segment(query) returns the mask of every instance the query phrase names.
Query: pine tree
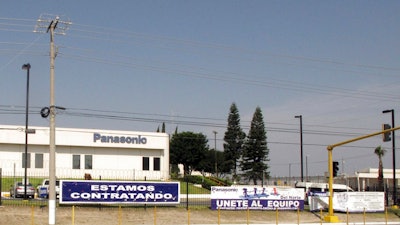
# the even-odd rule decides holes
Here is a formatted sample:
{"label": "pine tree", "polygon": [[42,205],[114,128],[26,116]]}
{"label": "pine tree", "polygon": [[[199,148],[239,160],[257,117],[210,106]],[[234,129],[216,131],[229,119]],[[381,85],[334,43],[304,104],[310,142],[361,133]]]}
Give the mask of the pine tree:
{"label": "pine tree", "polygon": [[264,177],[269,179],[269,172],[267,171],[269,167],[267,164],[269,154],[269,150],[267,146],[267,140],[264,122],[262,113],[261,108],[257,107],[253,116],[250,129],[244,145],[242,155],[241,168],[244,173],[244,177],[248,179],[248,182],[252,180],[255,185],[257,185],[258,180],[263,180]]}
{"label": "pine tree", "polygon": [[161,132],[164,133],[166,132],[165,121],[164,123],[163,121],[162,126]]}
{"label": "pine tree", "polygon": [[229,168],[229,170],[233,172],[233,178],[236,179],[237,177],[237,168],[238,162],[240,158],[244,140],[245,138],[245,134],[242,130],[240,126],[240,118],[238,110],[236,104],[232,103],[229,114],[228,119],[227,131],[225,132],[224,141],[225,142],[223,146],[224,148],[225,167]]}

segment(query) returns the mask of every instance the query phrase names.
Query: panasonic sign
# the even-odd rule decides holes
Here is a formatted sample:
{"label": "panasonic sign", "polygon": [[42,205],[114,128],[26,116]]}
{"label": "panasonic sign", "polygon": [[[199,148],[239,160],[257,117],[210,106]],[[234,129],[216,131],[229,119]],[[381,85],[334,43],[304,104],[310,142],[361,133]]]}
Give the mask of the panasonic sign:
{"label": "panasonic sign", "polygon": [[147,138],[140,135],[136,136],[116,136],[106,135],[102,135],[99,133],[94,133],[93,136],[93,142],[98,143],[96,142],[107,143],[118,143],[137,144],[146,144],[147,142]]}

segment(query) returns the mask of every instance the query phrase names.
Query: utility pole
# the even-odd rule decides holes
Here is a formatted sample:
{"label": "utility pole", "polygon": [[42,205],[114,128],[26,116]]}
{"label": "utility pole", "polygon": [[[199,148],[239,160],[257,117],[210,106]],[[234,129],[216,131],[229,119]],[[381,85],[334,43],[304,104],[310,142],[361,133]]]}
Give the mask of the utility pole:
{"label": "utility pole", "polygon": [[302,168],[300,168],[301,174],[301,179],[302,183],[304,181],[303,170],[304,166],[303,165],[303,126],[302,115],[297,115],[299,116],[295,116],[295,118],[299,118],[300,120],[300,159],[301,163],[300,167]]}
{"label": "utility pole", "polygon": [[215,158],[215,174],[218,179],[218,171],[217,166],[218,168],[217,163],[217,153],[216,144],[216,139],[217,131],[213,131],[214,135],[214,140],[215,142],[214,142]]}
{"label": "utility pole", "polygon": [[[49,200],[48,204],[49,210],[49,225],[54,225],[56,221],[56,189],[55,191],[56,183],[56,154],[55,131],[55,124],[56,108],[55,104],[54,81],[54,63],[56,55],[54,43],[54,34],[60,34],[65,35],[65,31],[69,28],[67,27],[72,23],[70,22],[59,21],[61,19],[57,16],[53,19],[46,18],[42,15],[38,20],[34,32],[39,32],[38,29],[46,27],[41,24],[44,23],[49,24],[47,27],[46,33],[50,33],[50,108],[50,114],[49,112],[50,120],[50,124],[49,157]],[[55,32],[56,28],[62,32]]]}

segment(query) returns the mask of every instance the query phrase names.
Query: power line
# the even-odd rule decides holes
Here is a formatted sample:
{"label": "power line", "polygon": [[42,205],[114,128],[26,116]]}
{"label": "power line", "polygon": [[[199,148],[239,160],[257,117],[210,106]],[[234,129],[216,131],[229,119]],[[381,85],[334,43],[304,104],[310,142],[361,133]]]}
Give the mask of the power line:
{"label": "power line", "polygon": [[[242,74],[224,71],[218,71],[202,68],[190,66],[190,70],[182,69],[185,67],[189,68],[188,65],[179,65],[179,69],[172,69],[165,66],[155,65],[152,62],[151,65],[132,63],[133,60],[127,61],[114,61],[109,59],[101,58],[83,54],[70,54],[61,52],[59,56],[71,59],[88,61],[105,64],[137,68],[154,71],[172,73],[170,74],[178,75],[223,81],[233,82],[243,84],[285,89],[300,92],[306,92],[322,94],[327,94],[342,97],[347,97],[363,99],[366,98],[378,100],[384,100],[397,101],[399,96],[383,93],[356,90],[319,85],[302,83],[289,80],[276,79],[271,74],[266,82],[259,79],[249,78],[248,74]],[[74,24],[85,28],[83,29],[75,29],[80,33],[86,33],[90,35],[86,38],[90,38],[99,39],[103,41],[124,41],[131,42],[133,38],[138,38],[147,41],[162,41],[175,43],[179,43],[176,47],[186,45],[198,47],[202,47],[230,52],[248,53],[256,56],[261,55],[279,56],[283,58],[322,63],[326,64],[343,65],[371,69],[386,70],[390,71],[399,69],[386,67],[347,63],[338,61],[315,58],[304,57],[276,54],[271,54],[264,52],[223,45],[165,37],[161,36],[155,36],[104,27]],[[9,20],[14,22],[20,20],[13,18],[0,18],[4,20]],[[132,57],[118,54],[125,59],[132,59]],[[96,51],[90,49],[85,52],[91,51],[96,55]],[[21,19],[20,21],[33,21]],[[107,38],[98,38],[102,36]],[[128,38],[125,40],[120,38]],[[78,48],[72,48],[75,50]]]}
{"label": "power line", "polygon": [[[249,53],[257,55],[269,55],[275,57],[285,58],[306,61],[314,62],[331,64],[336,65],[344,65],[354,67],[372,69],[395,71],[400,71],[400,68],[394,67],[389,67],[383,66],[362,64],[350,63],[345,62],[336,60],[310,57],[289,55],[285,54],[268,53],[264,51],[259,51],[236,47],[219,44],[202,42],[198,41],[189,40],[174,38],[163,36],[159,36],[140,33],[117,29],[110,28],[101,26],[87,25],[83,24],[73,24],[78,27],[81,26],[85,29],[70,29],[73,31],[75,30],[79,32],[86,33],[94,34],[93,38],[97,39],[99,34],[101,34],[107,37],[113,37],[111,38],[103,39],[108,41],[112,40],[116,41],[115,37],[125,37],[129,38],[133,37],[140,38],[147,40],[162,41],[177,43],[181,46],[183,44],[190,45],[198,47],[204,47],[218,49],[227,51],[231,51],[243,53]],[[90,28],[96,29],[91,31]]]}
{"label": "power line", "polygon": [[[197,47],[221,50],[229,52],[242,53],[246,53],[259,56],[261,55],[289,59],[312,62],[352,67],[368,69],[392,71],[400,71],[400,68],[374,65],[351,63],[345,62],[338,60],[301,56],[292,55],[275,53],[271,53],[263,51],[247,49],[234,46],[229,46],[221,44],[203,42],[199,41],[188,40],[163,36],[152,35],[107,27],[74,23],[74,27],[82,27],[81,29],[75,28],[71,28],[72,34],[69,36],[75,36],[79,38],[85,38],[94,40],[113,41],[117,42],[121,40],[120,38],[124,37],[128,41],[132,41],[132,38],[136,38],[148,41],[154,41],[158,42],[161,41],[175,43],[179,46],[185,46],[185,45]],[[11,26],[9,27],[22,26],[31,28],[33,23],[37,20],[29,19],[0,17],[0,21],[4,21],[0,25]],[[76,35],[74,31],[81,33],[85,33],[90,35],[82,36]],[[24,22],[29,24],[24,24],[14,23],[15,22]],[[30,32],[33,30],[32,29],[23,31]],[[98,38],[102,36],[109,38]]]}
{"label": "power line", "polygon": [[[224,128],[228,125],[226,119],[203,117],[186,116],[145,113],[136,113],[105,110],[85,109],[69,108],[66,110],[59,113],[65,116],[89,118],[104,119],[126,121],[138,122],[161,123],[184,125],[200,126],[205,127],[215,127]],[[318,129],[307,129],[303,130],[304,134],[324,135],[335,136],[344,136],[351,137],[363,135],[361,131],[365,131],[366,128],[354,128],[317,125],[310,125],[310,127],[315,127]],[[285,128],[280,125],[289,126],[298,126],[294,124],[280,123],[267,122],[267,132],[292,133],[297,133],[300,131],[296,128]],[[19,106],[12,106],[0,105],[0,114],[23,114],[23,107]],[[241,121],[241,125],[243,129],[249,129],[251,125],[244,125],[244,123],[250,124],[251,121]],[[351,129],[356,130],[358,129],[360,132],[337,131],[327,130],[328,129],[341,129],[347,130]],[[40,111],[40,107],[31,107],[29,108],[34,109],[38,112]],[[35,114],[34,112],[30,111],[29,114]]]}
{"label": "power line", "polygon": [[69,55],[61,52],[62,57],[81,61],[87,61],[105,64],[129,67],[161,72],[167,72],[171,74],[192,77],[221,81],[233,82],[242,84],[269,87],[280,89],[284,89],[301,92],[306,92],[331,95],[345,97],[360,99],[364,99],[366,98],[378,100],[384,100],[397,101],[399,96],[391,94],[374,92],[372,91],[364,91],[341,88],[325,86],[320,85],[317,87],[311,84],[307,84],[270,78],[272,80],[266,81],[244,78],[243,74],[235,74],[241,77],[217,75],[212,71],[205,72],[184,70],[180,69],[174,69],[153,65],[148,65],[129,62],[115,61],[95,57],[80,55]]}

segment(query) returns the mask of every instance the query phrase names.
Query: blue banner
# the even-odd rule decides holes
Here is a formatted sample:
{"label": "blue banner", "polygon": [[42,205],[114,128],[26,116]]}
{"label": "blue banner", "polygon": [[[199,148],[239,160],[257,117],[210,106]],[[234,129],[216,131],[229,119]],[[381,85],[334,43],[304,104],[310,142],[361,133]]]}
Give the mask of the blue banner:
{"label": "blue banner", "polygon": [[303,210],[304,208],[304,200],[277,200],[255,199],[211,199],[211,209],[216,210],[216,209],[231,210],[248,210],[246,209],[255,210],[273,210],[277,209],[284,210],[298,210],[296,209]]}
{"label": "blue banner", "polygon": [[117,204],[121,203],[128,204],[178,204],[180,201],[180,187],[178,182],[141,182],[119,181],[91,181],[86,180],[82,181],[60,180],[60,204],[83,204],[106,203],[110,203]]}
{"label": "blue banner", "polygon": [[211,209],[215,210],[219,209],[226,210],[245,210],[249,209],[254,210],[273,210],[277,209],[284,210],[304,210],[304,189],[300,188],[294,188],[270,186],[265,187],[255,186],[235,186],[227,187],[213,186],[211,189]]}

